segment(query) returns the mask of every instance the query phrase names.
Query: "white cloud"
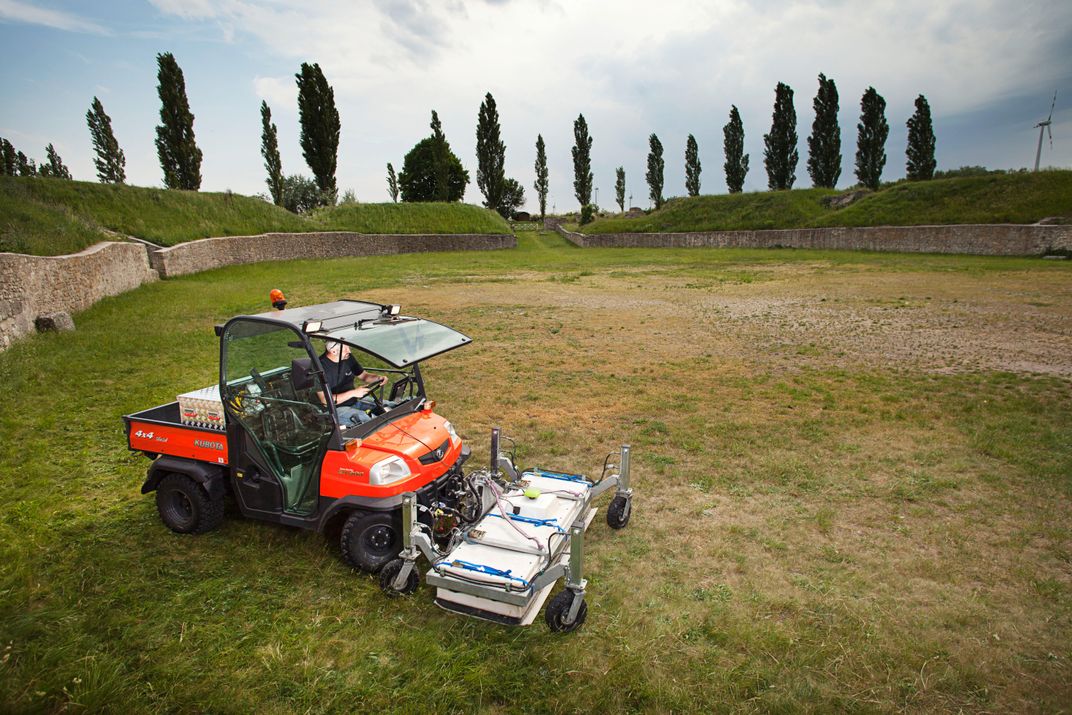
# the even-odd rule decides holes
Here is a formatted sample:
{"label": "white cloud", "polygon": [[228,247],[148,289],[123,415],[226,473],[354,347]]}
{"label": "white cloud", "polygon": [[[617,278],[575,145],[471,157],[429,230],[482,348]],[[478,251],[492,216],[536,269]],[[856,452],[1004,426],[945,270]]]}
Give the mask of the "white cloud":
{"label": "white cloud", "polygon": [[0,136],[3,136],[13,143],[19,150],[24,146],[28,147],[24,151],[31,159],[39,150],[43,155],[45,146],[51,142],[58,145],[54,140],[42,134],[34,132],[28,132],[12,127],[5,126],[0,128]]}
{"label": "white cloud", "polygon": [[[752,165],[748,186],[763,188],[762,135],[769,127],[774,85],[781,80],[793,86],[802,146],[797,185],[807,185],[804,142],[812,120],[811,103],[819,71],[836,80],[841,96],[844,155],[852,156],[860,94],[871,84],[887,99],[890,126],[900,132],[919,92],[928,96],[936,119],[978,111],[1048,83],[1064,68],[1059,48],[1072,34],[1072,14],[1066,0],[1030,0],[1013,4],[1000,0],[878,0],[866,4],[833,0],[769,1],[620,0],[612,4],[581,0],[527,0],[470,2],[425,0],[274,0],[256,4],[243,0],[151,0],[163,12],[218,28],[224,37],[255,39],[270,55],[294,62],[319,62],[335,91],[343,126],[339,183],[371,197],[382,195],[381,166],[395,162],[427,131],[429,109],[437,109],[456,152],[472,171],[477,108],[486,90],[495,95],[502,118],[508,173],[531,186],[535,134],[542,133],[549,146],[553,199],[560,209],[573,206],[570,155],[573,119],[583,111],[594,137],[593,162],[602,199],[611,195],[614,166],[625,165],[633,195],[645,195],[642,180],[648,133],[657,132],[666,148],[668,193],[682,192],[681,166],[686,134],[695,133],[700,144],[705,191],[721,191],[721,128],[732,103],[741,108]],[[294,111],[296,91],[291,77],[256,77],[255,92],[278,110]],[[890,176],[899,173],[901,147],[888,146]],[[478,190],[471,184],[466,198],[478,201]]]}
{"label": "white cloud", "polygon": [[43,8],[17,0],[0,0],[0,20],[11,22],[39,25],[67,31],[100,34],[110,34],[106,28],[96,23],[76,15],[61,11]]}
{"label": "white cloud", "polygon": [[150,0],[150,4],[162,12],[185,19],[203,19],[217,17],[220,13],[220,8],[227,3],[218,3],[211,0]]}
{"label": "white cloud", "polygon": [[296,113],[297,91],[295,80],[292,76],[288,77],[258,77],[253,80],[255,94],[258,98],[267,101],[274,114],[278,111]]}

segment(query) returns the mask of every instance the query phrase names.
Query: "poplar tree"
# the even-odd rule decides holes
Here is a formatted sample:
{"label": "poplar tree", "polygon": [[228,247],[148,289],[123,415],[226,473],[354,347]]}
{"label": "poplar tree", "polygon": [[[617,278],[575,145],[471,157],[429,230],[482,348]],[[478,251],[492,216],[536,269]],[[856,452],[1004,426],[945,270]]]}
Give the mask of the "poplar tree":
{"label": "poplar tree", "polygon": [[534,188],[537,192],[540,210],[540,214],[541,220],[545,218],[546,212],[546,204],[549,187],[549,173],[547,163],[545,143],[541,135],[538,134],[536,145],[536,158],[534,167],[536,177]]}
{"label": "poplar tree", "polygon": [[873,190],[879,187],[880,179],[886,160],[885,143],[888,136],[889,128],[884,114],[886,103],[873,87],[868,87],[861,99],[861,114],[858,126],[858,139],[856,157],[856,176],[861,184]]}
{"label": "poplar tree", "polygon": [[625,172],[624,167],[618,167],[616,170],[616,182],[615,187],[616,201],[620,208],[620,210],[623,214],[625,210],[624,204],[625,204],[626,193]]}
{"label": "poplar tree", "polygon": [[591,148],[593,140],[588,133],[588,127],[584,117],[580,114],[574,124],[575,145],[572,149],[572,155],[574,167],[574,182],[575,196],[582,208],[589,205],[591,201],[593,178],[591,170]]}
{"label": "poplar tree", "polygon": [[335,105],[333,89],[328,83],[318,63],[302,63],[299,73],[295,75],[298,88],[298,105],[301,130],[300,143],[304,157],[313,174],[320,192],[322,204],[334,204],[337,196],[336,175],[338,146],[341,128],[340,117]]}
{"label": "poplar tree", "polygon": [[399,188],[398,181],[395,170],[392,164],[388,161],[387,166],[387,177],[388,193],[393,202],[397,203],[399,196]]}
{"label": "poplar tree", "polygon": [[164,187],[172,189],[198,190],[201,183],[202,152],[196,145],[193,126],[194,116],[190,111],[185,86],[183,73],[172,54],[168,52],[157,55],[158,69],[158,92],[161,102],[160,118],[162,123],[156,129],[156,144],[158,155],[164,174]]}
{"label": "poplar tree", "polygon": [[94,97],[91,107],[86,114],[86,118],[96,156],[94,162],[98,178],[101,183],[112,183],[121,184],[125,182],[125,156],[113,134],[110,117],[105,113],[103,106],[97,97]]}
{"label": "poplar tree", "polygon": [[[434,200],[441,201],[448,201],[450,194],[450,177],[449,144],[442,129],[442,125],[436,110],[431,110],[431,116],[430,127],[432,131],[431,141],[433,161]],[[466,183],[468,183],[468,176],[466,172]]]}
{"label": "poplar tree", "polygon": [[916,110],[912,117],[907,121],[908,132],[906,173],[909,180],[932,180],[936,168],[935,151],[935,136],[933,130],[930,108],[926,99],[921,93],[915,101]]}
{"label": "poplar tree", "polygon": [[494,98],[489,91],[480,107],[476,135],[477,171],[477,184],[485,198],[485,207],[495,210],[505,217],[507,208],[503,205],[504,183],[506,179],[504,171],[505,155],[505,145],[501,138],[499,116]]}
{"label": "poplar tree", "polygon": [[791,189],[795,180],[795,173],[798,160],[796,121],[796,115],[793,103],[793,89],[780,81],[777,85],[770,133],[764,135],[764,161],[768,177],[768,188],[772,190]]}
{"label": "poplar tree", "polygon": [[818,77],[819,88],[813,102],[815,117],[812,127],[812,132],[808,139],[809,155],[807,166],[813,185],[817,187],[834,188],[840,176],[842,163],[840,129],[838,120],[839,98],[837,89],[833,80],[820,73]]}
{"label": "poplar tree", "polygon": [[18,175],[23,177],[30,176],[36,176],[38,172],[34,160],[28,158],[21,150],[16,153],[16,160]]}
{"label": "poplar tree", "polygon": [[700,185],[701,164],[698,157],[698,146],[694,137],[691,133],[687,139],[685,158],[685,171],[686,177],[685,184],[687,192],[689,196],[699,196]]}
{"label": "poplar tree", "polygon": [[51,143],[49,143],[46,148],[47,164],[42,164],[38,171],[38,175],[47,177],[71,180],[72,176],[67,166],[63,163],[62,159]]}
{"label": "poplar tree", "polygon": [[0,155],[2,155],[2,161],[0,161],[0,171],[3,175],[14,176],[18,175],[18,162],[17,153],[14,147],[8,139],[0,139]]}
{"label": "poplar tree", "polygon": [[743,153],[744,141],[744,135],[743,124],[737,108],[734,104],[730,111],[728,123],[723,127],[725,160],[724,169],[729,193],[741,193],[749,165],[749,155]]}
{"label": "poplar tree", "polygon": [[663,157],[663,147],[656,134],[652,133],[649,138],[649,152],[647,160],[647,171],[645,176],[649,187],[649,195],[654,205],[655,209],[659,209],[663,203],[664,170],[665,164]]}
{"label": "poplar tree", "polygon": [[271,111],[266,101],[262,101],[260,110],[262,122],[262,140],[261,153],[264,159],[264,164],[267,175],[266,182],[274,204],[283,207],[284,199],[284,179],[282,170],[281,159],[278,147],[277,127],[271,120]]}

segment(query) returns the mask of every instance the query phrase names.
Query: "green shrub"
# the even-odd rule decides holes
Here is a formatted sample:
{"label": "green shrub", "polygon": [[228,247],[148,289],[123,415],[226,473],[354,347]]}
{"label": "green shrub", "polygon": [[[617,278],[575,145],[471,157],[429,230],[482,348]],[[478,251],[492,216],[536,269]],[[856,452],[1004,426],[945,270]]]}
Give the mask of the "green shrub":
{"label": "green shrub", "polygon": [[591,223],[593,220],[595,211],[593,205],[587,204],[582,207],[580,215],[580,225],[585,225]]}

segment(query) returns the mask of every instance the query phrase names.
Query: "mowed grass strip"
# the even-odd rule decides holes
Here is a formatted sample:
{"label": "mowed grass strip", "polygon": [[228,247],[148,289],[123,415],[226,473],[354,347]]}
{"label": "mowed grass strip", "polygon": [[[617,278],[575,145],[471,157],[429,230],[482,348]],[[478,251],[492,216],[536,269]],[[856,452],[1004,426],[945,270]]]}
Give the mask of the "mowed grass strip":
{"label": "mowed grass strip", "polygon": [[1048,170],[1039,172],[952,178],[918,182],[899,182],[867,195],[845,208],[835,209],[825,205],[823,200],[843,192],[826,189],[798,189],[787,191],[713,195],[674,199],[661,209],[637,218],[609,217],[600,219],[581,229],[586,233],[719,231],[853,226],[899,226],[940,224],[1033,223],[1047,217],[1072,217],[1072,170]]}
{"label": "mowed grass strip", "polygon": [[301,217],[261,199],[232,193],[196,192],[29,177],[0,177],[0,251],[45,255],[60,255],[78,251],[103,240],[116,240],[105,229],[167,246],[200,238],[282,232],[349,231],[371,233],[512,233],[508,225],[497,213],[473,205],[440,203],[404,204],[347,204],[320,210]]}
{"label": "mowed grass strip", "polygon": [[324,230],[352,231],[366,233],[399,233],[403,234],[426,233],[442,234],[487,233],[512,234],[509,224],[498,214],[481,207],[468,204],[430,203],[416,203],[342,204],[314,214],[313,221]]}
{"label": "mowed grass strip", "polygon": [[[1069,266],[1042,261],[818,252],[572,249],[552,234],[524,234],[518,251],[476,255],[443,253],[235,267],[157,283],[104,301],[76,317],[76,333],[34,336],[0,355],[0,480],[7,502],[0,518],[0,709],[16,711],[512,712],[923,711],[1057,711],[1072,699],[1067,666],[1072,655],[1072,443],[1072,383],[1066,378],[992,371],[940,374],[918,367],[860,365],[759,314],[746,334],[718,306],[765,297],[805,296],[824,283],[857,281],[870,301],[876,276],[927,275],[961,305],[983,284],[1010,310],[1023,310],[1019,289],[1025,279],[1050,294],[1051,309],[1070,314]],[[427,363],[429,392],[479,455],[486,453],[488,428],[499,424],[520,442],[522,463],[594,472],[622,441],[633,444],[636,512],[628,529],[612,533],[599,517],[587,535],[590,616],[579,633],[555,637],[542,626],[513,630],[453,616],[435,607],[427,587],[408,599],[386,600],[373,579],[350,572],[322,536],[229,517],[220,531],[201,537],[176,536],[160,525],[152,499],[138,493],[148,461],[125,450],[120,416],[215,381],[218,346],[211,325],[234,314],[261,311],[270,287],[282,287],[298,305],[346,296],[393,302],[470,334],[475,344]],[[664,285],[683,277],[702,287],[670,295]]]}

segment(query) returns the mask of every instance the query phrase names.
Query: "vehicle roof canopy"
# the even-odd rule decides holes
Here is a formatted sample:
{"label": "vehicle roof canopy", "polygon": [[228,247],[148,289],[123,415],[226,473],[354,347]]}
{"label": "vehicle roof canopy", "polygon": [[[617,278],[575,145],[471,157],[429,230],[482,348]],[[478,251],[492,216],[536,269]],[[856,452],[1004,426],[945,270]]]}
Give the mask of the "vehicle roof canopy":
{"label": "vehicle roof canopy", "polygon": [[[470,338],[452,329],[429,320],[403,315],[389,316],[390,306],[355,300],[340,300],[321,304],[268,312],[247,317],[284,324],[312,337],[337,340],[376,356],[396,367],[401,368],[470,343]],[[317,321],[321,326],[313,330]]]}

